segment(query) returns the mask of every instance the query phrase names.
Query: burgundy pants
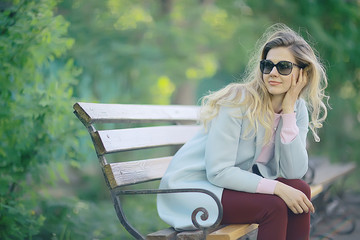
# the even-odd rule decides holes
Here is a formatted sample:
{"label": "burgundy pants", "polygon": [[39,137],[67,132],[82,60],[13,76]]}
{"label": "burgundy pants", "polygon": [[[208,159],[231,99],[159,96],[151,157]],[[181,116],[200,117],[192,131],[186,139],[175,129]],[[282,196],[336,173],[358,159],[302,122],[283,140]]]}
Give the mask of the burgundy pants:
{"label": "burgundy pants", "polygon": [[[295,214],[290,210],[282,199],[275,195],[242,192],[225,189],[222,196],[223,214],[222,224],[236,224],[257,223],[259,224],[257,240],[308,240],[310,231],[310,213]],[[310,188],[307,183],[299,179],[290,179],[278,178],[277,180],[295,188],[303,192],[310,200]]]}

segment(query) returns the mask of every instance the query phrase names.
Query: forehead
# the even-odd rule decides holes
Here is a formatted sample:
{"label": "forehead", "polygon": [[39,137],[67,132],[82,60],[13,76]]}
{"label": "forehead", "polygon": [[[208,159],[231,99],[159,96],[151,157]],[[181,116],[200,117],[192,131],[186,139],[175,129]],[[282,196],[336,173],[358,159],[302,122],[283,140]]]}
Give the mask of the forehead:
{"label": "forehead", "polygon": [[275,48],[272,48],[268,53],[266,57],[266,59],[270,60],[276,64],[277,62],[282,61],[286,61],[295,62],[295,58],[289,49],[285,47],[279,47]]}

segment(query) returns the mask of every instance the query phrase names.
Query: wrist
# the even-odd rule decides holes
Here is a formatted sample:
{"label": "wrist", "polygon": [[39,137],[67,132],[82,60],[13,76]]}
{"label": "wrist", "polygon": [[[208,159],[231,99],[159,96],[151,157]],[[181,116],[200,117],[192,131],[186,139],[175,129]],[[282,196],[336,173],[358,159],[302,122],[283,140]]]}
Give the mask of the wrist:
{"label": "wrist", "polygon": [[280,196],[282,191],[282,188],[283,190],[285,184],[281,182],[278,181],[276,184],[274,191],[274,194],[278,196]]}
{"label": "wrist", "polygon": [[292,107],[283,107],[282,112],[284,114],[289,114],[294,113],[294,108]]}

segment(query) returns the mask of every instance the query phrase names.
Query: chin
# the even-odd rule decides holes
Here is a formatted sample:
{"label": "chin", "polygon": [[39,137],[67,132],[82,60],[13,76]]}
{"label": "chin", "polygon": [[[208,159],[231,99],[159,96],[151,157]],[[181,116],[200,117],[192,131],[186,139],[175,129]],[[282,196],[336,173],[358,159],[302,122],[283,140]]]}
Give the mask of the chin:
{"label": "chin", "polygon": [[274,96],[275,95],[283,95],[287,92],[285,91],[272,89],[268,89],[269,94]]}

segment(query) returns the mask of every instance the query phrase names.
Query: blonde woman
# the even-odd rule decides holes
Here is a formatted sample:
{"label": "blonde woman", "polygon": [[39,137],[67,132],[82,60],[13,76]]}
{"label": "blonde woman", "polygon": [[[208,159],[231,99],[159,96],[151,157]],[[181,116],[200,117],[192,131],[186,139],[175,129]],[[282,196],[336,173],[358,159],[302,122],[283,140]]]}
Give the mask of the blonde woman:
{"label": "blonde woman", "polygon": [[[263,36],[259,51],[250,62],[246,76],[241,83],[233,83],[203,98],[200,118],[204,125],[203,129],[176,153],[159,185],[161,189],[184,188],[201,188],[209,190],[220,199],[224,210],[222,224],[249,223],[259,223],[258,239],[302,239],[309,239],[310,223],[310,213],[315,211],[310,199],[310,187],[301,179],[308,169],[308,157],[306,147],[306,139],[309,127],[316,141],[320,141],[316,129],[321,128],[327,114],[327,109],[324,103],[328,98],[324,93],[327,83],[325,71],[310,45],[298,34],[284,25],[277,24],[270,27]],[[210,225],[215,221],[218,211],[215,203],[207,195],[196,193],[158,195],[158,211],[161,218],[176,229],[194,229],[190,215],[198,207],[205,207],[209,212],[209,218],[203,225]]]}

